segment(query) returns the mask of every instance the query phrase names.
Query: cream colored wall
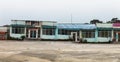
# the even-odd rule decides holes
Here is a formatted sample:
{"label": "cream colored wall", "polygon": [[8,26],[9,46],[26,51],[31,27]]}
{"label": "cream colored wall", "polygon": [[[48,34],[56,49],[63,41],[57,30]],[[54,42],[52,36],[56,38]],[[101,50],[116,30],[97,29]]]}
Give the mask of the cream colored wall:
{"label": "cream colored wall", "polygon": [[96,26],[99,27],[110,28],[112,28],[112,24],[107,24],[109,23],[103,24],[104,23],[100,24],[102,23],[97,23]]}

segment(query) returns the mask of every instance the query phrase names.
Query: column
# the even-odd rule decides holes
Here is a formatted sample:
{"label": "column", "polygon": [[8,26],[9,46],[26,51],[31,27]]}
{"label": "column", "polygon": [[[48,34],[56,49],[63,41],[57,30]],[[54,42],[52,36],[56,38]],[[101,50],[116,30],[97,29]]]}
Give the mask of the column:
{"label": "column", "polygon": [[111,35],[111,40],[115,39],[114,38],[114,30],[112,28]]}
{"label": "column", "polygon": [[38,38],[38,29],[36,29],[36,38]]}
{"label": "column", "polygon": [[40,38],[42,38],[42,28],[41,26],[40,33]]}
{"label": "column", "polygon": [[10,27],[10,37],[12,33],[12,27]]}
{"label": "column", "polygon": [[98,29],[96,29],[95,32],[95,42],[98,42]]}
{"label": "column", "polygon": [[55,39],[57,39],[58,33],[58,28],[56,26],[55,33]]}
{"label": "column", "polygon": [[28,38],[30,38],[30,30],[28,30]]}
{"label": "column", "polygon": [[80,39],[82,39],[82,31],[80,29],[79,34]]}
{"label": "column", "polygon": [[27,33],[26,35],[26,26],[24,32],[26,38]]}
{"label": "column", "polygon": [[78,36],[77,37],[77,32],[75,32],[75,42],[78,42],[77,38]]}
{"label": "column", "polygon": [[118,33],[116,31],[116,42],[118,42]]}

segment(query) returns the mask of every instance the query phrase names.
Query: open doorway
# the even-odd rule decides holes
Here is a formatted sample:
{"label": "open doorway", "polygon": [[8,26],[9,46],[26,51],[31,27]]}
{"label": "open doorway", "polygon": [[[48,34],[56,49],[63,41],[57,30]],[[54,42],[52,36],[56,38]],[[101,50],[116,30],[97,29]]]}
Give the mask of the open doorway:
{"label": "open doorway", "polygon": [[78,39],[77,32],[71,32],[71,34],[73,41],[77,42],[78,41],[77,37]]}

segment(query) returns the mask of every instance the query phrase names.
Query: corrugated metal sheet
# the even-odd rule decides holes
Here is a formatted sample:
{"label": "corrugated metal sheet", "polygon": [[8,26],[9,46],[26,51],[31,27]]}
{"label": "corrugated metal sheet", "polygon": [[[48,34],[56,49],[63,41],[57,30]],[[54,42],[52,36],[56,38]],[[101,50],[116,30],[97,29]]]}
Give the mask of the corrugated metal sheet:
{"label": "corrugated metal sheet", "polygon": [[75,30],[80,29],[95,29],[96,28],[95,24],[84,24],[74,23],[70,24],[72,23],[61,23],[57,24],[57,27],[60,29],[77,29]]}

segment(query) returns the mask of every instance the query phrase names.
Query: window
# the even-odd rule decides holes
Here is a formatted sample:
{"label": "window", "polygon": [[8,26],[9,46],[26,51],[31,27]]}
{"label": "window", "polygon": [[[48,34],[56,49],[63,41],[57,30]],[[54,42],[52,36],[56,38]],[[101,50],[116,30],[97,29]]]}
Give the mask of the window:
{"label": "window", "polygon": [[63,35],[70,35],[71,33],[71,31],[70,30],[60,29],[58,30],[58,34]]}
{"label": "window", "polygon": [[111,31],[103,30],[105,31],[98,31],[98,37],[111,37]]}
{"label": "window", "polygon": [[51,28],[50,28],[45,29],[44,27],[43,31],[43,35],[55,35],[55,29]]}
{"label": "window", "polygon": [[82,34],[83,38],[94,38],[95,36],[95,31],[89,31],[85,30],[87,31],[82,31]]}
{"label": "window", "polygon": [[15,27],[12,28],[12,33],[19,34],[24,34],[24,28],[17,27],[13,28]]}

